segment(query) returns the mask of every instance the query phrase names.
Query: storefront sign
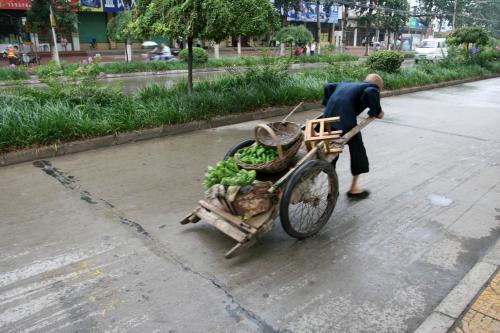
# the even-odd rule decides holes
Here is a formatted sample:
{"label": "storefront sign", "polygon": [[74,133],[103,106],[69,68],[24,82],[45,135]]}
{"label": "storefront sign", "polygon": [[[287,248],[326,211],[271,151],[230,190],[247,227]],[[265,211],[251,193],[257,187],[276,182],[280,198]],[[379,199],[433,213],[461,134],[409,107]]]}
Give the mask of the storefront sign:
{"label": "storefront sign", "polygon": [[122,0],[103,0],[103,8],[105,12],[119,12],[124,10],[124,4]]}
{"label": "storefront sign", "polygon": [[412,17],[410,19],[409,17],[408,27],[414,29],[425,29],[426,27],[418,18]]}
{"label": "storefront sign", "polygon": [[82,11],[101,12],[103,12],[103,7],[102,0],[80,0],[80,6],[81,4]]}
{"label": "storefront sign", "polygon": [[[291,21],[314,22],[317,22],[318,12],[317,4],[314,2],[299,1],[298,10],[296,10],[293,7],[288,13],[287,21]],[[338,20],[339,8],[337,4],[334,4],[329,7],[329,10],[325,11],[325,6],[321,5],[320,4],[319,9],[320,21],[324,23],[337,23]]]}
{"label": "storefront sign", "polygon": [[29,10],[31,6],[31,0],[16,0],[18,1],[10,0],[0,0],[0,9],[15,10]]}

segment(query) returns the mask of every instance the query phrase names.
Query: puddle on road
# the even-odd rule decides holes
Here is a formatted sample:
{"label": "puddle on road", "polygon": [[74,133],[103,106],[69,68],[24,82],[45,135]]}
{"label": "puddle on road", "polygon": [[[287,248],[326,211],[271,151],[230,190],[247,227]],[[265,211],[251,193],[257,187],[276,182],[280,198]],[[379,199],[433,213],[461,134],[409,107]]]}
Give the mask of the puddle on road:
{"label": "puddle on road", "polygon": [[427,197],[427,198],[431,203],[433,205],[437,206],[444,207],[448,206],[453,203],[453,199],[440,195],[436,194],[429,194]]}

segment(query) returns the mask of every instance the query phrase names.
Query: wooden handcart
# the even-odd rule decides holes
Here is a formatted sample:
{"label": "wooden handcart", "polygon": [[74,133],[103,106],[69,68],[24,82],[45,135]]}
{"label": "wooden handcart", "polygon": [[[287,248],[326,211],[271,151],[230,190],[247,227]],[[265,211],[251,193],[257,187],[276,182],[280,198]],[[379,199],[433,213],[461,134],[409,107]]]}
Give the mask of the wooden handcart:
{"label": "wooden handcart", "polygon": [[[201,220],[205,221],[235,240],[238,243],[225,254],[225,258],[232,258],[254,244],[260,236],[271,230],[277,216],[279,215],[283,228],[290,236],[300,239],[311,236],[319,231],[328,221],[335,207],[339,193],[337,173],[330,162],[342,152],[346,143],[372,121],[372,116],[361,121],[357,126],[335,140],[334,132],[320,124],[319,134],[310,126],[304,126],[306,140],[301,149],[296,155],[294,160],[287,169],[280,173],[269,175],[258,175],[257,178],[272,182],[272,186],[267,190],[273,198],[273,204],[268,211],[248,219],[232,214],[204,200],[200,200],[197,207],[179,223],[181,224],[196,223]],[[240,149],[252,145],[255,140],[246,140],[231,148],[227,153],[225,158],[233,156]]]}

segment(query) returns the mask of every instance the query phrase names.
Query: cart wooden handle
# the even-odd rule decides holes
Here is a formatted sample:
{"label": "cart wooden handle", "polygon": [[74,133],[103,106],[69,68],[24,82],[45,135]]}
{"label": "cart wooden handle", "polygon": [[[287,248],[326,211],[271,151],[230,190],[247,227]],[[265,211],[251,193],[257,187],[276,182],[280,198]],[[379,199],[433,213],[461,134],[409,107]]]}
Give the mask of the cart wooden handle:
{"label": "cart wooden handle", "polygon": [[[317,154],[319,149],[323,149],[324,143],[325,142],[321,142],[313,148],[292,168],[282,177],[277,181],[274,184],[267,192],[273,193],[284,184],[285,184],[289,177],[291,176],[298,166],[311,159]],[[352,137],[358,133],[365,127],[375,119],[375,117],[369,117],[364,119],[356,126],[349,131],[341,137],[341,144],[343,145],[347,143]]]}
{"label": "cart wooden handle", "polygon": [[279,158],[281,159],[283,156],[283,149],[281,145],[279,143],[278,138],[276,134],[272,128],[266,124],[259,124],[255,127],[254,131],[255,137],[256,139],[258,136],[258,131],[261,129],[265,130],[271,137],[278,151]]}
{"label": "cart wooden handle", "polygon": [[349,131],[344,135],[342,136],[342,140],[344,144],[346,143],[354,136],[358,133],[365,127],[374,120],[377,118],[373,117],[368,117],[364,119],[360,122],[360,123]]}

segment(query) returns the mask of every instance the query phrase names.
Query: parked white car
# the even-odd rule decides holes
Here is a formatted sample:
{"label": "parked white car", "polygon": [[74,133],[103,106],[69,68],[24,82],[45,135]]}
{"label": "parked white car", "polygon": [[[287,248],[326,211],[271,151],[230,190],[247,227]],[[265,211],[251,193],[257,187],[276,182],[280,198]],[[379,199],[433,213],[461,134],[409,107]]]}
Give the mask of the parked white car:
{"label": "parked white car", "polygon": [[420,60],[426,60],[434,62],[442,59],[446,57],[448,53],[446,42],[446,38],[433,38],[429,39],[424,39],[421,43],[416,49],[415,60],[416,64]]}

